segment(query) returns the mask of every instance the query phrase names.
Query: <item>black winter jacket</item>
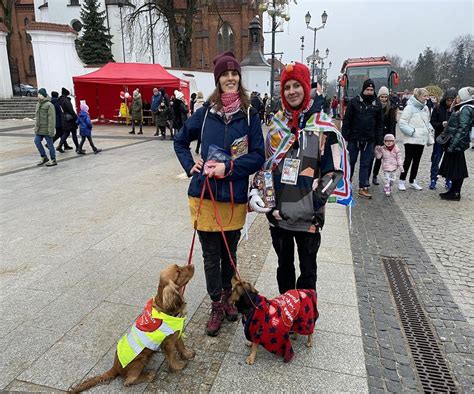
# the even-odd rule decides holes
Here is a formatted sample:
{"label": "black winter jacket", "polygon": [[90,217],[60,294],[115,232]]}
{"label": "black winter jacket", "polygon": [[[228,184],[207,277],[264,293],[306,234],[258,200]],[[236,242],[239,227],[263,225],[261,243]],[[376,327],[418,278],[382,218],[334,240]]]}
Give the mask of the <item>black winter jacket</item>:
{"label": "black winter jacket", "polygon": [[63,111],[63,128],[65,131],[77,129],[77,125],[76,121],[77,119],[77,115],[73,108],[70,97],[63,95],[59,97],[59,103]]}
{"label": "black winter jacket", "polygon": [[177,129],[181,129],[188,118],[187,113],[188,115],[188,108],[186,104],[182,101],[178,99],[175,99],[172,107],[172,111],[174,111],[173,122],[173,128]]}
{"label": "black winter jacket", "polygon": [[446,104],[446,100],[443,99],[438,106],[434,108],[432,113],[430,122],[435,130],[435,138],[439,136],[444,129],[443,125],[443,121],[448,121],[452,113]]}
{"label": "black winter jacket", "polygon": [[51,103],[53,104],[55,108],[56,120],[56,129],[62,129],[63,127],[63,115],[59,101],[59,100],[60,99],[55,97],[51,99]]}
{"label": "black winter jacket", "polygon": [[383,136],[390,134],[396,136],[396,122],[397,124],[396,118],[397,108],[391,107],[387,113],[384,109],[383,112]]}
{"label": "black winter jacket", "polygon": [[346,141],[361,142],[372,142],[378,145],[383,145],[383,113],[381,104],[376,98],[369,104],[365,103],[360,95],[359,95],[351,99],[344,115],[342,130],[342,134]]}

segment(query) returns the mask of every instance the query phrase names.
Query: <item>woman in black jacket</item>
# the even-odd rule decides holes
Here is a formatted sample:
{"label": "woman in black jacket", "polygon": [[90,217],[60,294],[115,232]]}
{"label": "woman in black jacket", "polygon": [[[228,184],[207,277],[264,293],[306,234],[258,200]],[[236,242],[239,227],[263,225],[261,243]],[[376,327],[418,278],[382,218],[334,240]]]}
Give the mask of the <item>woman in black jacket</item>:
{"label": "woman in black jacket", "polygon": [[[429,189],[436,189],[436,185],[438,176],[439,166],[444,152],[443,145],[439,144],[436,139],[446,127],[451,114],[451,107],[457,95],[457,90],[454,88],[450,88],[445,93],[438,106],[433,109],[430,122],[435,130],[435,140],[431,157],[430,184]],[[446,184],[446,188],[448,188],[449,181],[447,179]]]}
{"label": "woman in black jacket", "polygon": [[57,150],[61,151],[63,147],[67,146],[67,139],[71,133],[75,148],[77,153],[79,153],[79,144],[77,136],[77,115],[72,105],[69,91],[63,87],[61,91],[61,95],[58,101],[61,108],[63,112],[63,133],[59,144]]}
{"label": "woman in black jacket", "polygon": [[[383,86],[378,90],[378,98],[382,106],[383,112],[383,136],[389,134],[396,135],[396,124],[397,108],[390,103],[389,96],[389,91],[387,87]],[[376,159],[373,168],[373,176],[372,183],[375,185],[379,185],[377,178],[381,165],[381,159]],[[370,180],[370,173],[369,178]]]}
{"label": "woman in black jacket", "polygon": [[447,131],[451,136],[439,172],[439,174],[452,181],[452,185],[449,191],[444,193],[439,194],[441,199],[459,201],[461,197],[460,193],[464,179],[468,177],[468,171],[464,151],[470,148],[470,135],[474,122],[474,87],[465,87],[459,90],[454,111],[448,122]]}
{"label": "woman in black jacket", "polygon": [[171,139],[173,140],[178,131],[182,128],[188,117],[188,110],[189,112],[188,106],[184,103],[184,95],[181,91],[175,90],[174,93],[175,98],[172,109],[174,113],[173,122],[173,127],[171,133]]}

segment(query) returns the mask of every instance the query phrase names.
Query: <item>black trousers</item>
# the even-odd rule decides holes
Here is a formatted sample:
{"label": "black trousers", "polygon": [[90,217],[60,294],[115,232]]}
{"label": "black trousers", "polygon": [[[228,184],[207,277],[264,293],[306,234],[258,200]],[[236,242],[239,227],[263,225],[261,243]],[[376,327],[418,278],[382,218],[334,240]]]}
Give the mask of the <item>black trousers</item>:
{"label": "black trousers", "polygon": [[91,136],[82,136],[81,141],[79,147],[79,151],[81,151],[85,142],[86,139],[86,137],[90,145],[93,150],[94,151],[98,150],[97,149],[94,144]]}
{"label": "black trousers", "polygon": [[405,180],[407,176],[408,170],[411,166],[409,181],[411,184],[415,180],[417,175],[420,162],[424,149],[424,145],[405,144],[405,157],[403,166],[405,172],[400,174],[400,180]]}
{"label": "black trousers", "polygon": [[[280,294],[292,289],[312,289],[316,290],[317,270],[317,262],[316,260],[321,241],[321,237],[320,233],[314,233],[290,231],[276,227],[270,227],[273,247],[278,257],[277,280]],[[294,261],[294,246],[295,240],[297,246],[299,259],[300,275],[296,281],[296,275]]]}
{"label": "black trousers", "polygon": [[67,144],[67,139],[71,133],[76,150],[79,148],[79,144],[77,136],[77,129],[70,129],[68,130],[64,130],[63,132],[59,146],[60,147]]}
{"label": "black trousers", "polygon": [[55,130],[55,134],[53,138],[53,142],[54,142],[59,139],[61,139],[61,138],[63,134],[63,128],[61,127],[56,127]]}
{"label": "black trousers", "polygon": [[[202,248],[205,274],[207,291],[212,301],[220,301],[223,290],[231,290],[231,281],[234,274],[234,270],[230,261],[228,253],[220,232],[213,232],[197,231]],[[224,231],[230,249],[233,260],[237,264],[236,256],[237,246],[241,232],[240,230]]]}

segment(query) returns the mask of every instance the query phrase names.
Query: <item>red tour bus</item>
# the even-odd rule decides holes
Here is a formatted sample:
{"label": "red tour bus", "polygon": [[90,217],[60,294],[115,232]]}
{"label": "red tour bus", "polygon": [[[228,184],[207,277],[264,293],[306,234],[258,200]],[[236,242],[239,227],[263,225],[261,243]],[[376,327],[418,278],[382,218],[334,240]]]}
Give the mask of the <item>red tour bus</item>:
{"label": "red tour bus", "polygon": [[376,88],[376,93],[381,86],[387,86],[390,92],[392,92],[393,87],[399,83],[399,77],[397,73],[393,71],[391,62],[385,57],[369,57],[365,58],[350,58],[345,60],[341,68],[341,74],[338,79],[338,96],[339,104],[338,113],[341,118],[344,116],[345,109],[349,101],[360,93],[364,81],[369,78],[373,80]]}

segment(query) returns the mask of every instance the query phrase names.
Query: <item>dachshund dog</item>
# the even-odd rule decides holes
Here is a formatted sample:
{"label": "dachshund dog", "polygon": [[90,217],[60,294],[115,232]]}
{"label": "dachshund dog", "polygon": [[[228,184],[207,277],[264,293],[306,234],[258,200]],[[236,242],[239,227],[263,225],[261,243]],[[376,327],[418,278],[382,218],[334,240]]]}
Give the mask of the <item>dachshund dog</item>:
{"label": "dachshund dog", "polygon": [[259,295],[257,290],[249,283],[242,280],[238,280],[234,277],[232,281],[232,292],[229,302],[234,303],[238,311],[242,316],[242,321],[246,338],[251,342],[251,353],[246,359],[246,363],[250,365],[254,364],[259,344],[273,354],[283,357],[284,362],[288,362],[293,358],[294,354],[289,335],[295,333],[302,335],[307,335],[306,347],[312,347],[312,335],[314,331],[316,321],[319,315],[317,308],[317,298],[315,290],[291,290],[271,300]]}
{"label": "dachshund dog", "polygon": [[[142,372],[150,360],[153,354],[160,346],[170,369],[172,372],[182,370],[186,365],[185,361],[194,358],[195,352],[191,349],[185,347],[181,337],[184,331],[184,317],[186,303],[182,294],[184,288],[194,275],[194,265],[179,266],[174,264],[169,266],[160,273],[159,287],[156,295],[148,301],[142,313],[137,319],[132,327],[131,331],[120,339],[117,345],[113,367],[102,375],[89,379],[73,388],[69,391],[76,393],[86,390],[99,384],[108,383],[120,374],[124,379],[124,386],[153,381],[157,372]],[[180,354],[182,360],[177,360],[176,353]]]}

